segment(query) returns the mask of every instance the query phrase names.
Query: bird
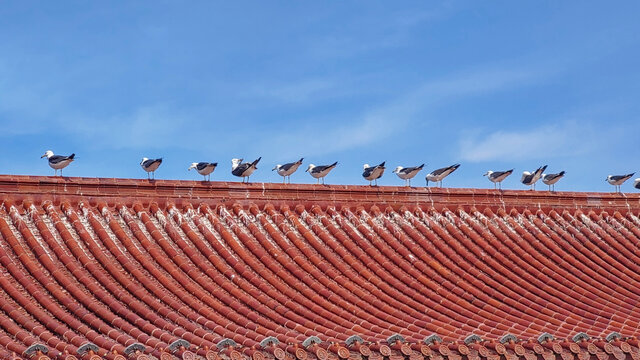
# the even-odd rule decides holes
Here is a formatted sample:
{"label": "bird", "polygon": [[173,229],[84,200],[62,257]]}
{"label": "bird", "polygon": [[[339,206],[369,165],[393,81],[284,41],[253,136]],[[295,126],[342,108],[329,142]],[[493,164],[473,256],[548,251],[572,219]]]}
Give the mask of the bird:
{"label": "bird", "polygon": [[439,182],[440,183],[440,187],[442,187],[442,180],[454,171],[461,165],[459,164],[455,164],[448,167],[438,169],[433,171],[427,175],[426,176],[426,184],[428,187],[429,181],[435,182]]}
{"label": "bird", "polygon": [[397,166],[393,173],[396,173],[397,176],[402,179],[405,180],[405,184],[406,186],[410,186],[410,181],[416,174],[422,170],[425,164],[421,164],[420,166],[414,167],[407,167]]}
{"label": "bird", "polygon": [[317,166],[313,164],[310,164],[305,172],[309,172],[311,176],[312,176],[318,180],[318,184],[320,183],[320,179],[322,179],[322,184],[324,184],[324,177],[333,169],[337,166],[338,162],[334,162],[333,164],[329,165],[321,165]]}
{"label": "bird", "polygon": [[547,165],[543,165],[545,166],[540,167],[532,173],[528,172],[529,171],[524,171],[521,179],[521,182],[525,185],[531,186],[531,190],[535,190],[535,184],[541,177],[543,173],[547,167]]}
{"label": "bird", "polygon": [[151,174],[153,174],[153,179],[155,179],[155,172],[161,164],[162,162],[162,158],[152,159],[148,159],[150,158],[143,157],[141,162],[140,164],[144,171],[148,172],[148,179],[151,179]]}
{"label": "bird", "polygon": [[640,178],[636,178],[634,181],[634,186],[636,189],[640,189]]}
{"label": "bird", "polygon": [[635,174],[636,173],[630,173],[632,174],[622,175],[608,175],[608,177],[604,180],[607,181],[612,185],[614,185],[616,192],[620,192],[620,186]]}
{"label": "bird", "polygon": [[503,171],[492,171],[490,170],[486,172],[483,176],[487,176],[487,177],[490,181],[494,183],[494,188],[495,190],[498,185],[501,191],[501,182],[507,177],[513,173],[514,169],[509,169],[511,170]]}
{"label": "bird", "polygon": [[204,176],[204,180],[207,181],[207,175],[210,182],[210,174],[214,171],[218,164],[216,163],[202,162],[194,163],[196,162],[192,163],[188,169],[190,172],[190,170],[195,168],[199,174],[203,175]]}
{"label": "bird", "polygon": [[291,163],[287,163],[283,165],[278,164],[271,170],[273,171],[277,171],[277,173],[283,177],[283,184],[285,184],[288,177],[289,182],[290,184],[290,176],[297,171],[297,170],[302,163],[304,158],[301,158],[301,159],[295,162]]}
{"label": "bird", "polygon": [[255,160],[251,163],[242,163],[243,159],[242,158],[238,159],[236,158],[232,159],[232,175],[243,178],[242,182],[244,183],[246,177],[246,182],[249,183],[249,178],[252,173],[257,169],[257,165],[261,158],[261,157]]}
{"label": "bird", "polygon": [[382,163],[376,166],[369,166],[369,164],[364,164],[364,167],[363,165],[364,170],[362,175],[366,180],[370,181],[370,186],[372,185],[372,181],[375,181],[375,185],[377,186],[377,179],[381,177],[383,174],[386,168],[385,167],[385,162],[382,162]]}
{"label": "bird", "polygon": [[56,155],[50,150],[47,150],[41,158],[47,157],[49,166],[54,169],[54,176],[58,175],[57,174],[57,170],[60,170],[60,176],[62,176],[62,169],[69,165],[74,159],[75,155],[73,152],[70,156]]}
{"label": "bird", "polygon": [[565,171],[561,171],[561,172],[554,174],[542,174],[542,179],[543,183],[549,186],[549,191],[552,191],[552,187],[553,187],[553,191],[555,191],[555,183],[556,183],[565,175]]}

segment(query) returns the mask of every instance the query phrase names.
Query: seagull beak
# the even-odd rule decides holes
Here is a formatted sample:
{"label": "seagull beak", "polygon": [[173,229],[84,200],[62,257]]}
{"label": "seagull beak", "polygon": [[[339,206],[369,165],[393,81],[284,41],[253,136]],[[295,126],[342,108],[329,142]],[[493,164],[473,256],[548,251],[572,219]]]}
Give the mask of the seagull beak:
{"label": "seagull beak", "polygon": [[42,158],[46,157],[46,154],[45,154],[40,157]]}

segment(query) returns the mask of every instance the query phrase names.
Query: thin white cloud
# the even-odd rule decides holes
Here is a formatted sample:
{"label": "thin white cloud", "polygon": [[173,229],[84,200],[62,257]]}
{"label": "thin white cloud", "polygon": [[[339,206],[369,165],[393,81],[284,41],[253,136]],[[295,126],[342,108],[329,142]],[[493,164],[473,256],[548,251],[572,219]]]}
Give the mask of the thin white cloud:
{"label": "thin white cloud", "polygon": [[589,126],[570,121],[560,124],[546,125],[531,129],[519,131],[496,131],[486,135],[464,136],[459,143],[459,155],[462,160],[473,162],[493,161],[497,160],[504,161],[516,161],[534,159],[548,159],[578,155],[593,152],[599,147],[604,134],[598,132]]}
{"label": "thin white cloud", "polygon": [[436,107],[467,97],[499,91],[528,84],[541,78],[538,74],[531,72],[484,69],[477,72],[460,74],[447,78],[427,82],[389,102],[363,112],[361,115],[340,122],[333,119],[332,124],[342,124],[329,127],[324,119],[316,119],[300,122],[299,126],[293,126],[286,130],[280,129],[270,134],[261,133],[263,140],[256,142],[257,150],[268,149],[276,159],[285,159],[298,156],[303,152],[307,156],[319,156],[353,149],[385,141],[400,133],[405,132],[412,123],[429,121],[428,112]]}
{"label": "thin white cloud", "polygon": [[316,78],[314,79],[308,79],[287,83],[277,83],[258,85],[253,85],[246,95],[250,97],[266,98],[272,100],[276,100],[287,103],[298,103],[312,101],[319,98],[334,97],[341,94],[336,91],[338,86],[333,80],[327,79]]}

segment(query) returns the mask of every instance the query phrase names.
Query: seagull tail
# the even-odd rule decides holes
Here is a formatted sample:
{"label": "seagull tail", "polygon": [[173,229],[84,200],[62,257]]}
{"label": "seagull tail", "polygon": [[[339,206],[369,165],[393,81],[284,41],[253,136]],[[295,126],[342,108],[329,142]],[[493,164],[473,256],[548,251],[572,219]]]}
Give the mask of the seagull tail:
{"label": "seagull tail", "polygon": [[385,165],[386,161],[383,161],[382,163],[377,166],[379,167],[385,167]]}
{"label": "seagull tail", "polygon": [[460,164],[455,164],[450,167],[452,170],[453,171],[457,170],[460,166]]}
{"label": "seagull tail", "polygon": [[339,162],[335,162],[328,167],[336,167],[338,163]]}
{"label": "seagull tail", "polygon": [[218,163],[217,162],[210,164],[213,165],[215,167],[217,167]]}
{"label": "seagull tail", "polygon": [[416,168],[418,169],[422,169],[425,165],[426,164],[421,164],[421,165]]}
{"label": "seagull tail", "polygon": [[157,162],[162,163],[163,159],[164,158],[158,158],[154,160],[156,161],[154,162]]}
{"label": "seagull tail", "polygon": [[252,162],[251,166],[256,166],[261,159],[261,157],[259,157],[259,158]]}
{"label": "seagull tail", "polygon": [[565,171],[561,171],[558,175],[560,176],[564,176],[565,175]]}
{"label": "seagull tail", "polygon": [[297,162],[301,164],[303,162],[304,158],[299,158],[301,159]]}
{"label": "seagull tail", "polygon": [[69,160],[73,160],[75,156],[75,153],[73,153],[69,156],[68,157]]}

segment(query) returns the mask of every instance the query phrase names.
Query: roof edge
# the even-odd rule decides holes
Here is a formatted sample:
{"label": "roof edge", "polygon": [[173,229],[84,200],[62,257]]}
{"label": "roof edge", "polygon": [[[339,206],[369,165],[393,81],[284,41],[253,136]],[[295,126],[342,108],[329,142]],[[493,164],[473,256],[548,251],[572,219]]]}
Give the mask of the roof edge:
{"label": "roof edge", "polygon": [[0,175],[0,192],[5,200],[22,201],[94,201],[127,203],[131,202],[184,203],[200,202],[207,203],[303,204],[307,205],[316,204],[321,206],[350,204],[399,206],[428,205],[436,208],[479,207],[503,208],[576,209],[605,209],[628,210],[640,209],[640,194],[625,194],[586,192],[551,192],[547,191],[420,187],[347,185],[286,184],[272,183],[209,182],[178,180],[157,180],[114,178],[58,177],[48,176]]}

